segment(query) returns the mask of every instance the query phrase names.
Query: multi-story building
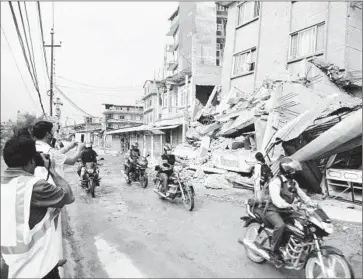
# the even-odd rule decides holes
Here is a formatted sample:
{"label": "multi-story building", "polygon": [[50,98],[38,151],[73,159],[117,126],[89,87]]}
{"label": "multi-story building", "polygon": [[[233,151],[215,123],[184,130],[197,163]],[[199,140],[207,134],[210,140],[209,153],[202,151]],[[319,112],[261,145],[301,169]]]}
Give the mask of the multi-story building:
{"label": "multi-story building", "polygon": [[117,151],[123,150],[129,148],[130,139],[122,136],[122,133],[116,132],[121,129],[139,126],[143,124],[143,106],[116,105],[112,104],[103,104],[103,116],[104,114],[103,123],[104,136],[103,141],[105,148],[110,148]]}
{"label": "multi-story building", "polygon": [[134,126],[141,125],[143,122],[143,106],[131,106],[121,105],[107,104],[103,104],[103,109],[104,121],[107,130],[110,129],[117,129]]}
{"label": "multi-story building", "polygon": [[[212,2],[179,2],[179,6],[169,19],[170,23],[170,29],[166,35],[172,38],[172,43],[165,46],[164,67],[163,79],[158,84],[159,103],[158,101],[155,107],[158,113],[151,124],[163,130],[165,134],[164,141],[174,144],[181,143],[183,131],[181,127],[186,112],[190,115],[197,101],[205,105],[215,86],[221,84],[221,65],[223,58],[223,51],[225,43],[225,29],[227,17],[227,8]],[[171,129],[164,129],[168,125]]]}
{"label": "multi-story building", "polygon": [[314,56],[335,64],[346,73],[362,71],[362,2],[302,2],[298,1],[278,2],[261,2],[257,1],[239,2],[232,1],[224,2],[220,1],[219,4],[228,7],[228,18],[222,77],[222,95],[227,95],[231,89],[235,87],[244,92],[251,92],[260,86],[266,77],[274,79],[284,76],[296,74],[301,71],[303,60],[308,59]]}
{"label": "multi-story building", "polygon": [[158,117],[158,107],[157,103],[158,97],[158,92],[160,89],[160,83],[162,82],[155,80],[147,80],[143,86],[144,90],[144,97],[143,95],[142,100],[144,103],[144,124],[152,124]]}

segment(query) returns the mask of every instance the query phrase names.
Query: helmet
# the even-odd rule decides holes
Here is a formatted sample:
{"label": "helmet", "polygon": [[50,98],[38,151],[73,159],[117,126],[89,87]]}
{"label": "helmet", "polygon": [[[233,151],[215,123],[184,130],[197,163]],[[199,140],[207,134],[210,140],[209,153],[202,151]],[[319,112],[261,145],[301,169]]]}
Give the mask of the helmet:
{"label": "helmet", "polygon": [[138,148],[138,143],[137,142],[133,142],[131,145],[132,148]]}
{"label": "helmet", "polygon": [[169,144],[165,144],[163,148],[165,152],[166,151],[171,151],[172,149],[171,145]]}
{"label": "helmet", "polygon": [[91,142],[87,142],[85,145],[86,148],[91,148],[92,147],[92,143]]}
{"label": "helmet", "polygon": [[294,174],[294,173],[302,170],[302,166],[301,165],[298,161],[293,159],[290,157],[285,157],[281,159],[279,164],[281,173],[284,175],[290,176]]}

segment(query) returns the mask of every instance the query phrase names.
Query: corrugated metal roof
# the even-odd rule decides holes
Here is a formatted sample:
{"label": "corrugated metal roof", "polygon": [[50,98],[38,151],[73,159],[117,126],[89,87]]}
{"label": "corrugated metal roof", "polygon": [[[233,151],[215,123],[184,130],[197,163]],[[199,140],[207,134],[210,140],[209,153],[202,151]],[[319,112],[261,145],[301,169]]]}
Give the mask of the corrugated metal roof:
{"label": "corrugated metal roof", "polygon": [[287,124],[277,131],[274,137],[282,139],[284,141],[288,141],[292,139],[296,138],[305,131],[308,127],[313,125],[315,120],[324,113],[331,113],[332,109],[336,109],[343,106],[349,107],[353,107],[362,102],[362,100],[358,98],[354,98],[344,94],[340,95],[333,95],[326,98],[318,105],[312,109],[303,113],[293,120],[287,123]]}
{"label": "corrugated metal roof", "polygon": [[[310,160],[323,158],[330,155],[335,154],[336,150],[340,148],[346,144],[362,135],[362,109],[359,109],[331,128],[314,140],[310,142],[291,156],[293,158],[299,161],[306,161]],[[359,144],[359,141],[356,142]]]}

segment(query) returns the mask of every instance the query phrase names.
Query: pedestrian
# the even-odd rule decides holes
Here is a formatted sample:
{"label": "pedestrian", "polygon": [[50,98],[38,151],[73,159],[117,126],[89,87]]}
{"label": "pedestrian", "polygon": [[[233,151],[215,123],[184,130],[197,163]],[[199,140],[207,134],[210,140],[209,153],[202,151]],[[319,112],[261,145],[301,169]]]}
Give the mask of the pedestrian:
{"label": "pedestrian", "polygon": [[[68,146],[58,150],[52,147],[51,144],[54,139],[53,125],[51,122],[45,121],[39,121],[34,125],[33,130],[33,135],[36,140],[36,148],[38,152],[42,152],[46,154],[50,154],[52,160],[54,160],[56,165],[56,169],[59,174],[64,178],[64,172],[63,168],[64,164],[73,165],[77,162],[81,155],[81,153],[84,148],[84,144],[82,143],[78,144],[77,142],[74,142]],[[35,175],[40,177],[46,180],[47,174],[47,170],[43,167],[36,167]],[[73,156],[64,154],[77,146],[78,145],[77,151]]]}
{"label": "pedestrian", "polygon": [[[56,171],[54,161],[47,156],[36,151],[36,143],[30,136],[16,135],[6,142],[3,152],[3,157],[7,167],[1,177],[1,252],[5,262],[9,266],[8,278],[37,278],[60,279],[58,269],[61,244],[57,235],[60,210],[66,205],[74,202],[74,196],[70,186]],[[53,184],[34,175],[35,167],[44,165],[52,179]]]}
{"label": "pedestrian", "polygon": [[273,176],[272,172],[270,168],[266,163],[263,155],[261,152],[257,152],[255,156],[257,162],[254,167],[253,180],[254,178],[254,187],[255,199],[256,199],[262,202],[263,197],[264,193],[263,192],[263,188],[265,185]]}

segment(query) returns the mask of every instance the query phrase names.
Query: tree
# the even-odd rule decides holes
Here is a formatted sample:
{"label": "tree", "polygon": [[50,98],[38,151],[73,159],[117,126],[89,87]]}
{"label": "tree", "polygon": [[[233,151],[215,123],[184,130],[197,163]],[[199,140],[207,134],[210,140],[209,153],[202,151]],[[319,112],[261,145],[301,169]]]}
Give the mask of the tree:
{"label": "tree", "polygon": [[16,121],[12,126],[12,130],[14,134],[18,132],[19,130],[24,128],[31,129],[34,124],[39,121],[44,120],[44,116],[38,117],[27,112],[23,114],[20,114]]}

